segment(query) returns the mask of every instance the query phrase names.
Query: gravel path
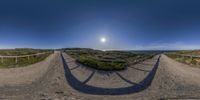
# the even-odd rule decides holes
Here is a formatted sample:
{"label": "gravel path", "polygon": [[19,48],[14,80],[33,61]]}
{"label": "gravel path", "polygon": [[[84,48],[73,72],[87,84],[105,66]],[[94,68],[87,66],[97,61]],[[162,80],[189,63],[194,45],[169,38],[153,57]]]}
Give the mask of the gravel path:
{"label": "gravel path", "polygon": [[[164,55],[161,56],[156,72],[151,84],[145,89],[138,92],[125,94],[121,95],[99,95],[84,93],[84,91],[80,91],[76,88],[72,87],[66,76],[70,74],[65,72],[67,69],[63,67],[66,63],[71,74],[80,81],[79,82],[84,84],[87,86],[91,86],[105,89],[109,88],[113,89],[118,88],[134,86],[133,82],[134,83],[141,84],[141,81],[145,79],[151,72],[155,67],[156,60],[158,57],[148,60],[140,64],[130,66],[127,70],[115,73],[115,72],[106,75],[105,73],[100,72],[85,68],[82,66],[76,66],[77,64],[67,55],[63,55],[65,59],[62,58],[59,52],[57,52],[47,59],[47,60],[51,61],[47,64],[48,66],[46,71],[42,72],[43,73],[36,78],[31,78],[37,76],[37,74],[31,76],[29,80],[35,80],[28,83],[24,83],[27,81],[20,81],[16,84],[11,82],[10,85],[0,85],[0,100],[136,100],[134,99],[141,100],[152,100],[163,99],[161,100],[170,99],[193,99],[200,100],[200,69],[190,67],[187,65],[179,63],[169,58]],[[16,77],[15,80],[21,80],[20,77]],[[0,84],[6,84],[1,81],[0,80]],[[83,72],[90,72],[89,74]],[[38,71],[41,66],[37,65],[39,66]],[[78,72],[81,72],[80,76]],[[78,84],[77,82],[72,84]],[[0,75],[0,77],[5,77],[3,76]],[[4,71],[0,73],[5,73]],[[0,78],[1,80],[4,78]]]}
{"label": "gravel path", "polygon": [[48,58],[43,61],[40,62],[35,64],[30,65],[26,67],[12,68],[4,69],[0,69],[0,87],[7,86],[13,86],[23,84],[29,84],[35,81],[44,75],[44,73],[46,73],[50,65],[51,60],[53,59],[55,55],[50,55]]}

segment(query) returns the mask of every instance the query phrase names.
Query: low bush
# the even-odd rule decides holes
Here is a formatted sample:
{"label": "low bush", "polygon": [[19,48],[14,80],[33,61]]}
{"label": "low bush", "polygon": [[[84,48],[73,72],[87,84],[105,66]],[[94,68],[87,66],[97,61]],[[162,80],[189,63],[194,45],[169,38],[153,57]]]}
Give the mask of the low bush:
{"label": "low bush", "polygon": [[114,70],[120,70],[125,69],[126,65],[125,67],[125,62],[113,61],[103,61],[89,57],[84,56],[86,57],[81,56],[78,60],[77,58],[77,62],[81,63],[82,64],[96,69],[109,71]]}
{"label": "low bush", "polygon": [[199,63],[194,59],[192,59],[191,64],[195,65]]}

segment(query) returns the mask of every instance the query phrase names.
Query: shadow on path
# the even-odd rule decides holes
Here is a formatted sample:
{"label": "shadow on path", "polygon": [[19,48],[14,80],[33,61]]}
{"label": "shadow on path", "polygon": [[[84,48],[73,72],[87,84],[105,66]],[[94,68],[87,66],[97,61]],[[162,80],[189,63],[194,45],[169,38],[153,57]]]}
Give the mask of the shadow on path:
{"label": "shadow on path", "polygon": [[[92,86],[86,84],[84,83],[88,81],[86,80],[90,80],[90,79],[93,75],[95,72],[92,73],[88,79],[85,80],[87,81],[82,82],[79,80],[74,76],[73,75],[70,70],[62,54],[61,53],[62,60],[64,67],[66,79],[71,87],[81,92],[90,94],[101,95],[120,95],[134,93],[139,92],[149,87],[150,86],[155,75],[159,64],[160,56],[157,60],[156,64],[155,64],[153,69],[152,70],[144,80],[137,84],[134,84],[133,86],[121,88],[104,88]],[[123,79],[125,79],[124,77]]]}
{"label": "shadow on path", "polygon": [[92,78],[95,73],[95,71],[93,71],[89,77],[82,83],[85,84]]}
{"label": "shadow on path", "polygon": [[130,68],[137,70],[146,72],[150,72],[152,70],[147,70],[136,68],[132,66],[127,66]]}
{"label": "shadow on path", "polygon": [[120,74],[117,72],[116,71],[117,76],[118,76],[123,80],[130,84],[137,85],[138,85],[138,84],[129,80],[125,78]]}
{"label": "shadow on path", "polygon": [[80,67],[80,65],[77,65],[77,66],[70,69],[71,70],[72,70],[76,69]]}
{"label": "shadow on path", "polygon": [[76,61],[74,60],[72,60],[65,63],[71,63]]}

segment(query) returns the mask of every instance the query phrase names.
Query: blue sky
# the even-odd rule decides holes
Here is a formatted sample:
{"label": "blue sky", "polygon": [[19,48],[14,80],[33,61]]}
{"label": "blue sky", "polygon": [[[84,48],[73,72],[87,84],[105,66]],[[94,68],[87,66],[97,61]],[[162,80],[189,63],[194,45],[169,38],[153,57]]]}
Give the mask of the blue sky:
{"label": "blue sky", "polygon": [[[14,0],[12,1],[9,0],[5,1],[0,1],[0,48],[18,48],[22,47],[43,48],[55,48],[76,47],[80,47],[102,49],[144,50],[148,50],[183,49],[200,49],[200,5],[200,1],[196,0],[157,0],[153,1],[147,0],[75,0],[43,1],[39,0],[29,1]],[[107,43],[102,43],[99,41],[101,37],[107,37]]]}

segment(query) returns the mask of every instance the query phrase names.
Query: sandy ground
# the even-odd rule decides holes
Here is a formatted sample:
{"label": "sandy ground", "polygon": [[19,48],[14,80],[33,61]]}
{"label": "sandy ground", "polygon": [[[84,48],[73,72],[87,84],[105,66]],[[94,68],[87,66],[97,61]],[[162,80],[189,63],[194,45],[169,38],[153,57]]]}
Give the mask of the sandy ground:
{"label": "sandy ground", "polygon": [[53,55],[51,55],[46,59],[45,60],[38,63],[34,64],[24,67],[16,68],[0,69],[0,87],[7,86],[13,86],[23,84],[29,84],[35,81],[44,75],[47,71],[50,65],[49,65],[52,59],[54,58],[55,54]]}
{"label": "sandy ground", "polygon": [[[63,60],[59,52],[57,52],[47,59],[47,63],[42,66],[35,64],[35,70],[29,72],[33,74],[23,74],[26,75],[30,75],[30,79],[28,78],[30,82],[27,83],[27,79],[21,79],[23,72],[19,76],[15,75],[16,73],[8,71],[0,71],[0,100],[137,100],[148,100],[185,99],[189,99],[200,100],[200,69],[191,67],[187,65],[179,63],[169,58],[164,55],[162,55],[160,59],[156,71],[155,69],[155,65],[158,57],[148,60],[140,64],[130,66],[126,71],[120,72],[107,74],[93,70],[85,68],[83,66],[77,65],[67,54],[63,54],[64,59]],[[85,88],[80,86],[85,86],[89,89],[93,88],[97,90],[96,93],[102,93],[98,91],[104,89],[108,91],[112,91],[117,92],[112,89],[127,89],[130,93],[118,95],[105,95],[91,94],[86,91],[81,91],[78,89]],[[133,86],[137,86],[137,84],[144,84],[141,82],[147,78],[151,74],[153,77],[152,81],[144,81],[152,84],[146,84],[147,88],[141,90],[141,88],[136,88]],[[132,87],[132,89],[138,89],[137,93],[133,91],[128,87]],[[76,83],[70,84],[72,83],[68,80],[71,79]],[[80,87],[74,87],[71,85],[79,85]],[[29,71],[27,66],[27,69],[24,73]],[[151,73],[155,71],[155,76]],[[71,75],[75,77],[67,77]],[[5,82],[8,83],[5,86]],[[8,73],[9,75],[4,74]],[[80,81],[73,80],[75,79]],[[150,78],[146,80],[150,80]],[[90,90],[94,92],[94,90]]]}

